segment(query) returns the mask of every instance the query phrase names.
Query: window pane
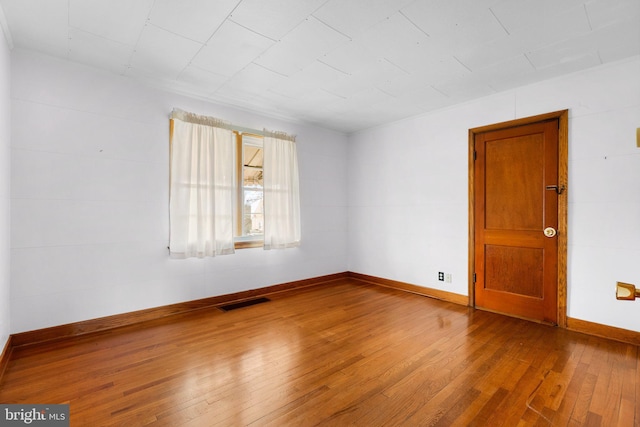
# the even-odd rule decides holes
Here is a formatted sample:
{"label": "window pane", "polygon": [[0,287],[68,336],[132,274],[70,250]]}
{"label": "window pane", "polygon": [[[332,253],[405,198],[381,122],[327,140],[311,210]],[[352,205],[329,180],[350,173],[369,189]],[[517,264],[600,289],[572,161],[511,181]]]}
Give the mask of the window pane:
{"label": "window pane", "polygon": [[239,175],[237,224],[238,224],[237,234],[244,240],[260,240],[264,234],[263,197],[263,142],[261,137],[244,134],[239,138],[241,154]]}
{"label": "window pane", "polygon": [[244,152],[243,157],[245,166],[257,167],[262,168],[263,164],[263,154],[262,147],[252,145],[244,144]]}
{"label": "window pane", "polygon": [[243,235],[259,235],[264,233],[263,204],[263,193],[262,188],[256,189],[245,188],[244,191],[243,216]]}
{"label": "window pane", "polygon": [[244,144],[243,149],[243,185],[246,187],[251,187],[258,186],[262,187],[263,183],[262,179],[263,155],[263,148],[255,145]]}
{"label": "window pane", "polygon": [[245,166],[244,171],[243,183],[244,187],[256,187],[256,186],[261,188],[263,185],[263,173],[262,169],[246,167]]}

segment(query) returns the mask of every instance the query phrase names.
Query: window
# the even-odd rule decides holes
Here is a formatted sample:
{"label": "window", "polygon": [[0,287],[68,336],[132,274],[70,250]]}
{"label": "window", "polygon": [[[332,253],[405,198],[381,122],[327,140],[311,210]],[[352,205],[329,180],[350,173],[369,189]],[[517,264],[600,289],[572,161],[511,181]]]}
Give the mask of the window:
{"label": "window", "polygon": [[235,243],[235,248],[258,247],[263,245],[264,231],[264,191],[263,168],[264,155],[263,146],[263,136],[236,132],[237,153],[236,157],[237,163],[237,198],[235,220],[236,224]]}
{"label": "window", "polygon": [[170,209],[169,250],[172,258],[209,257],[234,253],[236,248],[262,247],[266,250],[291,248],[300,246],[300,208],[297,157],[295,137],[281,132],[234,130],[231,125],[219,119],[193,114],[175,108],[170,117]]}

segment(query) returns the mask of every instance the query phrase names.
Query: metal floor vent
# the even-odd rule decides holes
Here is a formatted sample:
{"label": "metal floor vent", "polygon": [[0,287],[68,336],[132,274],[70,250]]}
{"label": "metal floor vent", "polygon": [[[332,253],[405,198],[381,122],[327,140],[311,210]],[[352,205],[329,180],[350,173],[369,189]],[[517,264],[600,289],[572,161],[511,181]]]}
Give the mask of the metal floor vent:
{"label": "metal floor vent", "polygon": [[258,304],[264,303],[270,301],[270,299],[263,297],[242,301],[241,302],[224,305],[218,307],[223,311],[229,311]]}

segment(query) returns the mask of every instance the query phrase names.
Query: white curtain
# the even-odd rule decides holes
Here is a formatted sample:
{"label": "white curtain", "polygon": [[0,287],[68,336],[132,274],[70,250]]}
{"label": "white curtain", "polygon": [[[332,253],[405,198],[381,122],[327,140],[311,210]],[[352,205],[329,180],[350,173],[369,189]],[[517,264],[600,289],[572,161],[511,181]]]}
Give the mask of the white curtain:
{"label": "white curtain", "polygon": [[263,169],[264,183],[264,249],[279,249],[299,246],[301,237],[300,216],[299,182],[297,156],[295,138],[283,133],[273,133],[265,131],[265,136],[263,141],[264,159]]}
{"label": "white curtain", "polygon": [[203,257],[234,253],[233,231],[234,185],[234,152],[235,148],[233,132],[228,125],[217,119],[196,115],[175,109],[172,114],[170,201],[170,256],[176,258]]}

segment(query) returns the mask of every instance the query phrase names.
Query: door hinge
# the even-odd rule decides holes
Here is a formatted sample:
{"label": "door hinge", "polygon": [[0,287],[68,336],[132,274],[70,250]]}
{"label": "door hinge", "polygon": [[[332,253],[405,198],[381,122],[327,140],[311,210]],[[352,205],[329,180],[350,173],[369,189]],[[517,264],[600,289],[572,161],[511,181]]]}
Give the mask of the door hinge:
{"label": "door hinge", "polygon": [[474,151],[473,156],[474,161],[477,160],[477,151]]}
{"label": "door hinge", "polygon": [[476,283],[476,273],[474,273],[473,276],[473,283]]}

